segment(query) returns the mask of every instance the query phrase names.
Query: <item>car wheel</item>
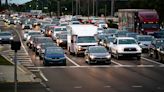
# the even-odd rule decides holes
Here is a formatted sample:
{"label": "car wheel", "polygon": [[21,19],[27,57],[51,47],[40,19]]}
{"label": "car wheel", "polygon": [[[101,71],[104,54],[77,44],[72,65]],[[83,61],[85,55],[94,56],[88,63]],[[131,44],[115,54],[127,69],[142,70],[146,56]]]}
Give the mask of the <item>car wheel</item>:
{"label": "car wheel", "polygon": [[152,57],[151,50],[148,50],[149,57]]}
{"label": "car wheel", "polygon": [[141,58],[141,56],[137,56],[137,60],[140,60]]}
{"label": "car wheel", "polygon": [[155,59],[159,58],[157,56],[157,54],[154,50],[152,57]]}
{"label": "car wheel", "polygon": [[118,53],[117,51],[116,55],[115,55],[117,60],[121,59],[120,58]]}

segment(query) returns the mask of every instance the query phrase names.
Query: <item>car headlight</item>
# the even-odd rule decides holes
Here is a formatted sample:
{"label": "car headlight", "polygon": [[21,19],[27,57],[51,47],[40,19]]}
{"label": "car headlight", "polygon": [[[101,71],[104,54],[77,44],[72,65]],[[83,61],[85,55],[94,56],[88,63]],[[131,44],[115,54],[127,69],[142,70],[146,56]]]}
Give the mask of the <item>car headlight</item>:
{"label": "car headlight", "polygon": [[111,55],[107,55],[106,58],[109,59],[111,58]]}
{"label": "car headlight", "polygon": [[80,46],[78,46],[78,50],[82,50],[82,47]]}
{"label": "car headlight", "polygon": [[59,40],[59,43],[62,43],[63,41],[64,40]]}
{"label": "car headlight", "polygon": [[93,59],[96,57],[94,55],[90,55],[90,58]]}
{"label": "car headlight", "polygon": [[1,41],[3,39],[1,38],[0,38]]}
{"label": "car headlight", "polygon": [[141,47],[137,47],[137,51],[142,51],[142,48]]}
{"label": "car headlight", "polygon": [[118,50],[118,52],[123,52],[124,48],[119,47]]}
{"label": "car headlight", "polygon": [[13,37],[10,37],[10,40],[13,40]]}
{"label": "car headlight", "polygon": [[42,49],[42,53],[45,53],[45,49]]}
{"label": "car headlight", "polygon": [[37,49],[41,48],[41,46],[39,45],[37,45]]}

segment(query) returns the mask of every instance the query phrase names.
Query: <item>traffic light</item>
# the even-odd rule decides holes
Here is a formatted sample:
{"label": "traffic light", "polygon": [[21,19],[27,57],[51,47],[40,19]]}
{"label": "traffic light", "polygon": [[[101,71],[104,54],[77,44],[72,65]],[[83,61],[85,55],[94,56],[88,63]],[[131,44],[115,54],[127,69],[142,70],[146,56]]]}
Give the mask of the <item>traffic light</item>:
{"label": "traffic light", "polygon": [[12,41],[11,44],[11,49],[16,51],[19,50],[20,50],[21,44],[21,42],[19,41]]}

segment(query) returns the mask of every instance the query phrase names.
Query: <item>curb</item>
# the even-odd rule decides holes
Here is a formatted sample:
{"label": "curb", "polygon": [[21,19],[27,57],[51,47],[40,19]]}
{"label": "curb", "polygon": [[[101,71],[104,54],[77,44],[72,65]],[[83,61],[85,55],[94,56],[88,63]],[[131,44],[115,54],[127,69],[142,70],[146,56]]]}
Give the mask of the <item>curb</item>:
{"label": "curb", "polygon": [[[20,64],[16,65],[18,66],[18,68],[20,71],[25,73],[25,75],[29,75],[30,76],[30,80],[32,81],[18,81],[18,83],[32,83],[30,82],[34,83],[41,82],[43,81],[41,79],[36,77],[36,75],[35,75],[23,66]],[[4,80],[0,81],[0,83],[13,83],[15,82],[8,81],[4,78],[3,77],[1,78]],[[10,60],[5,56],[1,54],[1,56],[2,56],[12,64],[15,65],[13,64],[15,63]]]}

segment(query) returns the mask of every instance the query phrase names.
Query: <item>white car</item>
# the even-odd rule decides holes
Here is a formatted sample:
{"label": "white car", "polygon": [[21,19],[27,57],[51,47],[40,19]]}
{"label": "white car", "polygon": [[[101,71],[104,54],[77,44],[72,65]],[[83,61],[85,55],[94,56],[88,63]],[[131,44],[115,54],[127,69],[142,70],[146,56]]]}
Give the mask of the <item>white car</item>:
{"label": "white car", "polygon": [[122,56],[135,57],[137,57],[138,60],[140,60],[142,51],[142,48],[140,47],[135,39],[131,37],[117,37],[114,41],[112,46],[111,47],[111,51],[112,55],[118,59]]}

